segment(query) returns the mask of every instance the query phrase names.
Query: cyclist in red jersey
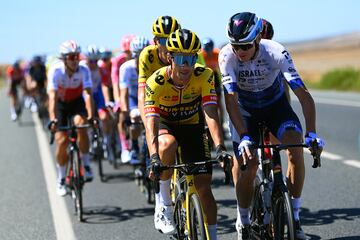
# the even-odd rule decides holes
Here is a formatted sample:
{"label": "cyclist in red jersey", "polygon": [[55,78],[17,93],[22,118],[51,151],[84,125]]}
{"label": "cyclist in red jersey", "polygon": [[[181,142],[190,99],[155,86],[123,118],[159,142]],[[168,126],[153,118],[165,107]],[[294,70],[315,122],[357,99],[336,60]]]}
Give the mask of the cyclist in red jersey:
{"label": "cyclist in red jersey", "polygon": [[112,66],[111,62],[112,52],[109,50],[105,48],[101,48],[99,49],[100,55],[99,65],[100,75],[101,73],[102,88],[106,105],[108,106],[110,102],[114,102],[113,91],[111,76],[111,66]]}
{"label": "cyclist in red jersey", "polygon": [[11,120],[16,122],[18,115],[17,117],[16,108],[20,108],[18,100],[18,97],[17,88],[20,84],[25,92],[26,90],[24,74],[24,70],[21,66],[20,61],[16,61],[15,63],[7,68],[7,76],[9,88],[8,90],[8,94],[11,98],[10,107]]}
{"label": "cyclist in red jersey", "polygon": [[[68,126],[68,120],[73,119],[75,125],[82,125],[93,118],[93,103],[91,90],[92,86],[91,74],[88,68],[79,64],[80,56],[80,48],[75,41],[66,41],[60,45],[60,61],[51,66],[48,77],[49,111],[49,117],[51,121],[49,125],[51,131],[55,132],[56,152],[58,178],[56,191],[58,195],[65,196],[67,193],[65,185],[66,167],[68,161],[67,148],[68,143],[66,131],[56,131],[57,127]],[[89,141],[86,129],[78,129],[78,135],[79,147],[82,161],[84,165],[86,181],[92,181],[93,175],[90,166]]]}
{"label": "cyclist in red jersey", "polygon": [[111,61],[112,66],[111,69],[111,77],[112,81],[114,98],[115,102],[115,111],[120,113],[119,118],[118,124],[118,128],[122,151],[121,152],[121,159],[123,163],[127,163],[131,160],[130,151],[130,145],[129,140],[126,136],[126,126],[125,122],[126,118],[124,114],[121,114],[119,110],[120,104],[120,99],[119,76],[119,70],[121,65],[132,58],[132,54],[130,50],[130,44],[135,35],[130,34],[123,36],[121,43],[121,48],[123,52],[118,56],[112,58]]}

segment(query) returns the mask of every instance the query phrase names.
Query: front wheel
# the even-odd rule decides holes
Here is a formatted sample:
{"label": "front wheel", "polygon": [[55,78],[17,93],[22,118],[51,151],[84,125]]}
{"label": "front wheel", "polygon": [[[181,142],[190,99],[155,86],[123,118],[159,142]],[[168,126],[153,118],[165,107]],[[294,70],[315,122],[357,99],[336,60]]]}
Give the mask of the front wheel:
{"label": "front wheel", "polygon": [[295,240],[295,228],[293,210],[290,196],[288,192],[281,192],[280,196],[276,197],[278,198],[273,199],[274,205],[274,211],[273,215],[274,219],[274,234],[275,240],[281,240],[285,239],[290,240]]}
{"label": "front wheel", "polygon": [[78,219],[81,223],[83,220],[83,210],[82,193],[82,189],[84,181],[83,178],[81,163],[79,152],[75,152],[78,154],[76,154],[77,158],[76,159],[72,159],[73,167],[73,185],[75,196],[74,203],[75,201],[75,210],[77,214],[78,218]]}
{"label": "front wheel", "polygon": [[192,240],[196,240],[200,239],[201,240],[205,240],[207,239],[206,235],[206,231],[204,223],[204,218],[202,212],[201,204],[200,203],[199,198],[196,194],[192,194],[190,198],[190,207],[189,211],[190,223],[190,235]]}

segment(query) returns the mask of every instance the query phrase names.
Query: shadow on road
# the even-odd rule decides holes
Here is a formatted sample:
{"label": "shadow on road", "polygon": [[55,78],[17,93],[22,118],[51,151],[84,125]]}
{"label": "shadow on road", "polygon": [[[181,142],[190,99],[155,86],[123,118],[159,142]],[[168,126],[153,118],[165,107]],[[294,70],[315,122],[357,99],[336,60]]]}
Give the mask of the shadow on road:
{"label": "shadow on road", "polygon": [[122,208],[114,206],[100,206],[98,207],[84,207],[84,213],[83,217],[85,223],[94,224],[106,224],[122,222],[136,218],[141,218],[147,216],[153,215],[154,209],[152,208],[144,208],[130,209],[122,210]]}
{"label": "shadow on road", "polygon": [[35,125],[36,124],[32,121],[22,121],[24,120],[20,121],[19,120],[18,125],[21,127],[34,127]]}
{"label": "shadow on road", "polygon": [[[218,234],[219,236],[227,234],[236,232],[235,226],[236,218],[229,218],[229,216],[222,214],[218,214]],[[236,200],[232,199],[230,200],[217,200],[217,205],[219,209],[222,208],[229,208],[233,209],[234,213],[236,213],[236,204],[237,204]]]}
{"label": "shadow on road", "polygon": [[118,173],[104,174],[104,183],[113,184],[123,183],[127,182],[134,181],[134,176],[133,172],[129,172],[125,173]]}
{"label": "shadow on road", "polygon": [[352,221],[360,216],[360,208],[353,208],[341,209],[337,208],[317,211],[318,212],[312,212],[307,208],[301,208],[301,221],[303,225],[321,225],[333,223],[337,220],[343,220]]}

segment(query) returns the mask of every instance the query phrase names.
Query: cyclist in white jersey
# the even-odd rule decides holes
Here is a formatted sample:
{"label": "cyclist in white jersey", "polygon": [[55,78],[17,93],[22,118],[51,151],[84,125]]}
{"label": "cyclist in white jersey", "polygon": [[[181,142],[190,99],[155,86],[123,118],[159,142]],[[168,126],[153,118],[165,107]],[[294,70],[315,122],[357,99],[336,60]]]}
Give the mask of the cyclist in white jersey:
{"label": "cyclist in white jersey", "polygon": [[91,75],[92,83],[92,94],[94,102],[94,114],[97,110],[97,116],[99,117],[104,136],[104,144],[106,145],[108,160],[113,161],[115,157],[113,153],[110,149],[111,149],[111,122],[109,113],[107,108],[105,104],[105,100],[102,87],[102,78],[99,66],[98,67],[98,62],[100,59],[100,52],[98,48],[94,45],[89,45],[85,54],[86,56],[86,60],[79,63],[88,67],[90,71]]}
{"label": "cyclist in white jersey", "polygon": [[[254,188],[254,181],[258,165],[257,157],[250,149],[251,145],[259,140],[258,131],[258,122],[265,121],[272,134],[277,137],[280,142],[286,144],[295,144],[303,142],[302,128],[298,118],[287,101],[282,80],[282,76],[286,79],[290,87],[300,101],[305,119],[306,127],[305,142],[309,145],[312,140],[316,140],[321,148],[310,150],[320,154],[324,143],[322,139],[317,137],[315,121],[316,117],[314,101],[305,86],[295,68],[291,56],[284,47],[275,41],[267,40],[261,40],[262,20],[252,13],[244,12],[233,15],[228,22],[227,31],[230,43],[223,47],[219,56],[219,63],[225,95],[226,105],[230,120],[230,126],[236,159],[233,171],[238,203],[238,217],[236,226],[239,234],[239,239],[251,239],[249,209]],[[296,222],[297,239],[305,239],[305,235],[301,228],[299,218],[299,211],[301,204],[301,195],[305,174],[303,151],[301,148],[291,148],[288,152],[288,158],[287,185],[292,196],[293,209]],[[248,163],[248,169],[243,172],[239,172],[239,166],[244,161]]]}
{"label": "cyclist in white jersey", "polygon": [[[133,59],[127,61],[120,66],[119,73],[120,102],[121,106],[121,113],[124,119],[128,119],[131,121],[128,123],[139,123],[141,119],[140,113],[138,107],[138,76],[139,70],[138,66],[139,60],[139,56],[142,49],[149,45],[149,40],[142,36],[137,36],[133,38],[130,44],[130,50],[132,54]],[[130,164],[140,164],[139,155],[139,151],[138,138],[140,134],[141,130],[141,124],[131,124],[130,129],[131,144],[131,148],[130,157],[131,157]]]}
{"label": "cyclist in white jersey", "polygon": [[[51,66],[48,76],[48,84],[47,89],[49,97],[49,108],[50,128],[54,133],[58,127],[68,126],[68,119],[73,117],[74,125],[86,124],[87,120],[93,118],[93,114],[92,107],[93,103],[91,94],[92,82],[89,70],[86,66],[79,65],[80,55],[81,50],[78,44],[74,41],[65,41],[60,46],[60,61]],[[58,175],[57,188],[56,190],[59,196],[66,196],[66,191],[65,185],[66,167],[68,159],[66,148],[68,143],[66,132],[62,131],[55,132],[57,168]],[[81,156],[85,170],[85,177],[87,181],[92,181],[93,175],[90,166],[89,141],[86,129],[78,129],[78,135],[79,147]]]}

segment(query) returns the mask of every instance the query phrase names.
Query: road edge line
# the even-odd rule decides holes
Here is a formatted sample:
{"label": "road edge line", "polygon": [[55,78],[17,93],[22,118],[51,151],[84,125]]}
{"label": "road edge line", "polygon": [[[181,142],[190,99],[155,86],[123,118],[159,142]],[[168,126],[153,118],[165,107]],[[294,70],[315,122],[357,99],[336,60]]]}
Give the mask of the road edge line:
{"label": "road edge line", "polygon": [[75,234],[71,224],[71,219],[66,206],[65,199],[57,195],[55,190],[56,182],[56,171],[54,165],[55,162],[52,156],[48,140],[45,133],[42,128],[42,124],[41,124],[39,119],[37,113],[33,113],[32,117],[35,124],[35,131],[37,136],[39,151],[43,169],[44,176],[47,188],[48,196],[50,204],[51,209],[51,213],[53,217],[53,221],[56,233],[57,240],[76,240]]}

